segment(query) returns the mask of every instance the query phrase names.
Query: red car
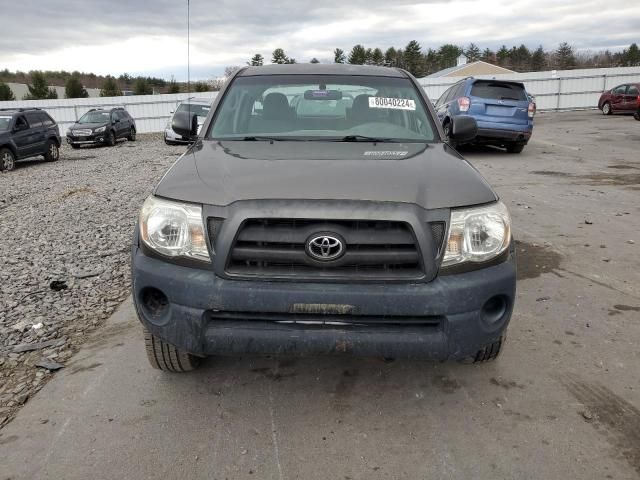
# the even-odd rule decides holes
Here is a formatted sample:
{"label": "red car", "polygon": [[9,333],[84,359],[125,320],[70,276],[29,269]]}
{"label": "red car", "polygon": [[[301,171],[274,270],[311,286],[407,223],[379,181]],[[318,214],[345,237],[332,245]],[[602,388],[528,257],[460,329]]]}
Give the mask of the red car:
{"label": "red car", "polygon": [[638,106],[637,102],[640,95],[640,83],[633,83],[620,85],[610,90],[603,92],[599,100],[598,107],[604,115],[609,115],[615,113],[633,113],[637,110]]}

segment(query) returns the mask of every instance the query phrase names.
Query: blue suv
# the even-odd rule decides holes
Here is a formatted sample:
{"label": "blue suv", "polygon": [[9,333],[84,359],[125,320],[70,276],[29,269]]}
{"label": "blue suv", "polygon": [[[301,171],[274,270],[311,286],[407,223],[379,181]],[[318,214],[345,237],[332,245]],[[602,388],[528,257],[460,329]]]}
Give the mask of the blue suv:
{"label": "blue suv", "polygon": [[459,81],[446,90],[434,105],[447,137],[449,137],[453,117],[460,115],[471,116],[477,121],[478,133],[472,143],[477,144],[493,145],[503,147],[510,153],[520,153],[530,139],[533,129],[533,119],[536,109],[535,104],[522,83],[510,81],[477,79],[470,77]]}

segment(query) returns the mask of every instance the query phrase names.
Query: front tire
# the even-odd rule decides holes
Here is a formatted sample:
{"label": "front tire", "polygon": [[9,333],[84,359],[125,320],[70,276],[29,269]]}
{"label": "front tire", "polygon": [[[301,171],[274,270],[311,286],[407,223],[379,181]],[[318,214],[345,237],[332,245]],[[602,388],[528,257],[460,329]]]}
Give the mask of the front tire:
{"label": "front tire", "polygon": [[134,127],[131,127],[127,140],[132,142],[136,141],[136,131]]}
{"label": "front tire", "polygon": [[610,102],[605,102],[602,107],[602,111],[603,115],[610,115],[612,114],[612,110]]}
{"label": "front tire", "polygon": [[44,157],[45,161],[50,162],[54,162],[59,160],[59,148],[56,142],[51,140],[47,143],[46,150]]}
{"label": "front tire", "polygon": [[640,121],[640,110],[634,113],[634,119],[638,121]]}
{"label": "front tire", "polygon": [[180,373],[194,370],[199,366],[201,359],[186,352],[184,352],[165,342],[145,329],[144,334],[147,358],[152,367],[163,371]]}
{"label": "front tire", "polygon": [[490,344],[479,350],[474,357],[470,359],[472,364],[484,363],[496,360],[499,356],[501,352],[506,341],[506,331],[497,341]]}
{"label": "front tire", "polygon": [[116,140],[115,133],[111,130],[108,135],[106,139],[106,145],[111,147],[115,146],[116,142]]}
{"label": "front tire", "polygon": [[15,156],[11,150],[7,148],[2,148],[0,151],[0,171],[12,171],[15,167]]}
{"label": "front tire", "polygon": [[450,137],[451,133],[451,128],[452,122],[448,121],[443,124],[443,129],[445,136],[445,142],[451,146],[451,147],[455,148],[458,146],[451,139]]}

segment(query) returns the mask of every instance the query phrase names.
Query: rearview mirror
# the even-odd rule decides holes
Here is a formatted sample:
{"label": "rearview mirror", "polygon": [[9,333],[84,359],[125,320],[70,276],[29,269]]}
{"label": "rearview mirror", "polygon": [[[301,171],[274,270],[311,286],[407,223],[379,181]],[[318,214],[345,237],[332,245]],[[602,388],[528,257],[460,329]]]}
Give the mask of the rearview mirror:
{"label": "rearview mirror", "polygon": [[451,140],[457,143],[464,143],[473,140],[477,135],[478,130],[476,121],[474,118],[464,115],[457,116],[454,116],[452,120],[451,130],[449,136]]}
{"label": "rearview mirror", "polygon": [[190,139],[197,137],[198,133],[198,126],[197,117],[195,113],[187,111],[181,111],[174,114],[172,122],[172,130],[183,137],[186,137]]}

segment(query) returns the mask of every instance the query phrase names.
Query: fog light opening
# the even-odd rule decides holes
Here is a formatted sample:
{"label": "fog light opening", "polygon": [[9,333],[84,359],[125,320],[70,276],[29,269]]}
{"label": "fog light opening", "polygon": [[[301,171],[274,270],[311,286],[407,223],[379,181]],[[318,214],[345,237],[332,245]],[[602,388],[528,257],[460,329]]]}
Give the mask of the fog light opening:
{"label": "fog light opening", "polygon": [[165,294],[161,291],[152,287],[147,287],[141,290],[140,295],[141,303],[148,315],[155,319],[162,317],[167,311],[169,307],[169,301]]}
{"label": "fog light opening", "polygon": [[502,295],[498,295],[493,297],[492,297],[486,302],[482,308],[482,318],[486,325],[490,327],[495,327],[502,323],[508,308],[508,301],[506,297]]}

